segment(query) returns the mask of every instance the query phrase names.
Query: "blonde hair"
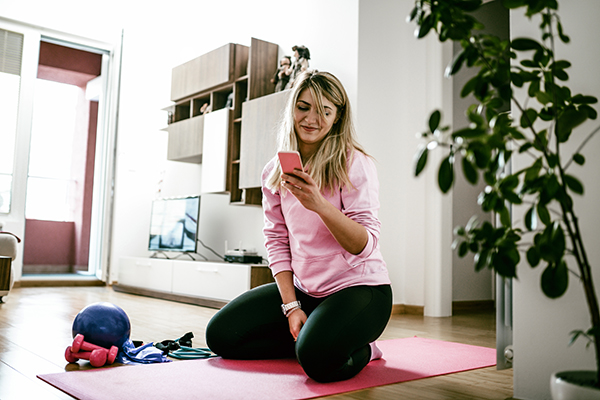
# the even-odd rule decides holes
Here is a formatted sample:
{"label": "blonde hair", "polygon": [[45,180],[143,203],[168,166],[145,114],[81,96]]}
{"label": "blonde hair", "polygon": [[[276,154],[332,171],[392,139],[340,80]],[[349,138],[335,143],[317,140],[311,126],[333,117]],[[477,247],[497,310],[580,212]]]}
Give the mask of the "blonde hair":
{"label": "blonde hair", "polygon": [[[348,96],[342,84],[333,74],[314,70],[304,72],[296,78],[290,96],[288,100],[278,134],[278,151],[299,151],[298,141],[294,126],[294,116],[296,104],[301,93],[305,90],[310,90],[317,111],[320,117],[324,118],[325,110],[321,99],[325,98],[337,107],[336,119],[330,131],[323,139],[317,151],[308,159],[302,162],[321,191],[328,190],[333,191],[336,187],[345,188],[353,187],[348,175],[348,168],[355,150],[367,154],[357,142]],[[273,193],[281,188],[281,167],[277,159],[276,166],[271,172],[266,181],[266,185]]]}

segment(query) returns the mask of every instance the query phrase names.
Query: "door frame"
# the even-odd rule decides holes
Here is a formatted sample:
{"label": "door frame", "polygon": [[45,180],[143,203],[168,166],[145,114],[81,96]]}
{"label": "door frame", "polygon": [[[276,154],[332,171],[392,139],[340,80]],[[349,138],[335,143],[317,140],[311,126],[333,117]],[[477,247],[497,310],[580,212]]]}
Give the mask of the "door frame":
{"label": "door frame", "polygon": [[[0,218],[5,224],[5,229],[26,240],[25,223],[25,211],[26,197],[34,90],[39,58],[39,49],[41,40],[102,54],[102,74],[103,98],[99,103],[95,163],[89,263],[90,269],[99,280],[106,281],[109,275],[110,241],[112,218],[118,115],[123,35],[121,30],[111,43],[103,42],[9,19],[0,17],[0,28],[19,33],[24,35],[17,129],[10,210],[8,214],[0,214]],[[16,259],[13,264],[14,281],[20,281],[22,277],[23,261],[23,242],[21,242]]]}

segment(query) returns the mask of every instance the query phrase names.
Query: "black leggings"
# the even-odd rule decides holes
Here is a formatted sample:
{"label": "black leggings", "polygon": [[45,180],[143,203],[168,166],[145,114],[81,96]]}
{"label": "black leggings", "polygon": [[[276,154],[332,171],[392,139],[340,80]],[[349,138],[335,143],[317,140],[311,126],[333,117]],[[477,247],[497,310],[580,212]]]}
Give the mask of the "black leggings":
{"label": "black leggings", "polygon": [[222,308],[210,321],[206,330],[206,339],[208,347],[223,358],[238,359],[271,359],[296,357],[308,376],[319,382],[339,381],[351,378],[363,369],[370,360],[371,352],[369,344],[381,335],[391,315],[392,293],[390,285],[350,287],[323,298],[314,298],[296,289],[296,295],[308,317],[295,343],[289,329],[288,322],[280,307],[282,300],[276,284],[270,283],[253,289],[241,295]]}

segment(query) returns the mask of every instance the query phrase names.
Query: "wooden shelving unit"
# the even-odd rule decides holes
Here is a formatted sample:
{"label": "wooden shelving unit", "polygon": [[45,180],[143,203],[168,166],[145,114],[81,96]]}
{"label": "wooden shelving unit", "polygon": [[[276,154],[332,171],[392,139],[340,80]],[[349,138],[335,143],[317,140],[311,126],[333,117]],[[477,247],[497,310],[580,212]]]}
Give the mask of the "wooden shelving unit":
{"label": "wooden shelving unit", "polygon": [[[260,187],[239,187],[243,119],[242,114],[243,105],[248,101],[273,93],[274,87],[270,80],[277,70],[279,45],[252,38],[250,47],[237,44],[228,44],[174,68],[172,75],[171,100],[176,103],[164,109],[170,113],[169,125],[165,130],[169,131],[168,159],[172,161],[203,163],[204,136],[212,133],[204,129],[206,113],[228,108],[231,110],[228,130],[225,190],[230,193],[230,203],[244,205],[260,205],[262,197]],[[210,165],[210,169],[223,167]],[[205,104],[209,111],[202,109]],[[258,142],[253,145],[259,146]]]}

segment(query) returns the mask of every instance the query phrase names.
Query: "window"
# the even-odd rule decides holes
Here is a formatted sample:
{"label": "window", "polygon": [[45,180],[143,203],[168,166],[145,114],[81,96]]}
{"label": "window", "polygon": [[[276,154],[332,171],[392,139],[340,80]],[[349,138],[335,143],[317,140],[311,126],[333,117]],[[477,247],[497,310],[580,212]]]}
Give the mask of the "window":
{"label": "window", "polygon": [[73,221],[76,189],[77,182],[73,168],[73,148],[77,108],[79,98],[84,96],[84,91],[76,86],[39,79],[36,82],[30,151],[29,169],[27,189],[26,218],[57,221]]}

